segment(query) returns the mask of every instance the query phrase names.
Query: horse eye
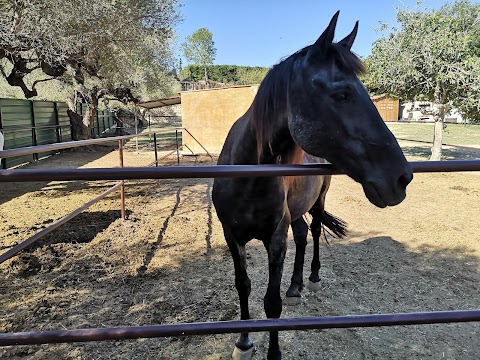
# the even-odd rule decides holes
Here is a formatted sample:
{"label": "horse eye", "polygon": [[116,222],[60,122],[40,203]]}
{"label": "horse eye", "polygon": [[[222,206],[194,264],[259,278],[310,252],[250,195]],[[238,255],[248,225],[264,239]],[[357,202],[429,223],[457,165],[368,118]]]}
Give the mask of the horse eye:
{"label": "horse eye", "polygon": [[335,101],[340,102],[344,102],[349,100],[350,98],[349,94],[345,92],[340,92],[332,95],[332,97]]}

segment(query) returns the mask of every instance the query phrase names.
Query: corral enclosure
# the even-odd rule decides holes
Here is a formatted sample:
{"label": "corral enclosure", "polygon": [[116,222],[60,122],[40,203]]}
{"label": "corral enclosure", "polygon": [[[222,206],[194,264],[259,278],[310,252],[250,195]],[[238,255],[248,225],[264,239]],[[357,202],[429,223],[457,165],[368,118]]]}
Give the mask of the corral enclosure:
{"label": "corral enclosure", "polygon": [[[15,258],[0,266],[0,331],[46,330],[238,319],[238,302],[233,279],[233,265],[210,198],[212,180],[207,179],[142,181],[127,182],[127,221],[119,220],[118,195],[112,195]],[[305,289],[302,304],[296,307],[284,307],[282,317],[295,317],[479,308],[480,239],[475,225],[480,198],[479,173],[458,173],[454,174],[417,174],[408,191],[407,200],[399,206],[381,210],[367,202],[360,186],[344,176],[335,176],[327,200],[327,210],[348,221],[350,234],[343,241],[333,240],[321,247],[322,289],[317,294]],[[425,358],[476,359],[480,357],[479,324],[470,324],[291,332],[281,333],[281,344],[286,359],[386,359]],[[0,190],[0,247],[4,249],[27,237],[110,186],[111,182],[80,181],[4,184]],[[153,339],[93,343],[11,347],[0,349],[0,356],[15,359],[80,359],[103,358],[130,359],[229,359],[236,334],[200,337]],[[253,318],[264,318],[263,301],[268,270],[265,251],[261,243],[254,241],[247,246],[249,273],[252,279],[251,312]],[[118,154],[106,149],[94,152],[68,153],[34,164],[29,167],[105,167],[118,165]],[[421,160],[429,146],[409,143],[401,143],[410,160]],[[125,156],[126,167],[143,165],[152,161],[152,153],[130,153]],[[294,245],[290,234],[282,290],[283,294],[292,272]],[[253,359],[262,359],[266,353],[267,333],[253,334],[258,351]],[[183,158],[183,163],[196,161],[200,164],[212,163],[210,158]],[[312,250],[309,242],[305,271],[309,268]],[[449,156],[464,156],[457,152]]]}

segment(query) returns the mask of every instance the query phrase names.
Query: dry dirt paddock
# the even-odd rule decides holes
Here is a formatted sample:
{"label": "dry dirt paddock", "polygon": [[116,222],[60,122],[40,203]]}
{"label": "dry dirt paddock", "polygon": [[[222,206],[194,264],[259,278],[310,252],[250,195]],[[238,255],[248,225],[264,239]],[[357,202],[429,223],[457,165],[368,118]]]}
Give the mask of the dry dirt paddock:
{"label": "dry dirt paddock", "polygon": [[[0,332],[14,332],[229,320],[239,319],[237,296],[233,279],[233,267],[210,197],[212,181],[203,179],[193,180],[144,180],[127,182],[128,221],[120,220],[118,193],[112,194],[26,251],[0,266]],[[480,309],[480,237],[479,233],[480,175],[476,173],[417,174],[408,189],[408,198],[399,206],[381,210],[368,203],[359,185],[344,176],[335,176],[327,200],[327,210],[348,222],[350,232],[347,238],[323,243],[321,249],[322,271],[322,290],[315,293],[305,288],[301,305],[284,308],[282,317],[295,317],[466,309]],[[291,332],[281,333],[281,345],[285,359],[480,359],[480,324],[465,324]],[[229,359],[237,335],[219,335],[33,346],[24,346],[0,348],[0,358],[8,359]],[[111,182],[45,182],[41,183],[0,184],[0,247],[2,252],[89,200],[109,186]],[[263,299],[267,277],[265,251],[259,242],[253,241],[247,246],[249,271],[252,280],[251,313],[254,318],[264,318]],[[117,165],[117,154],[106,149],[93,152],[68,152],[34,164],[29,167],[104,167]],[[264,332],[252,335],[256,345],[255,359],[265,359],[268,336]],[[152,154],[130,152],[125,157],[127,167],[152,162]],[[291,275],[294,251],[293,241],[290,233],[283,287],[284,292]],[[305,271],[307,275],[312,248],[309,241]],[[183,158],[183,164],[194,163],[194,158]],[[207,157],[196,162],[211,163]]]}

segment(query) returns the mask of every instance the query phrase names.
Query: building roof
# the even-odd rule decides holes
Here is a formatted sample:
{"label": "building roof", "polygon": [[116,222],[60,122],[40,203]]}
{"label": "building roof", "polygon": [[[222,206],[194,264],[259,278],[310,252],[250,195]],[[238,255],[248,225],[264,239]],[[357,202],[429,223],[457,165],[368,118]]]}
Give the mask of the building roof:
{"label": "building roof", "polygon": [[142,107],[146,109],[150,109],[173,105],[182,103],[181,102],[181,97],[182,96],[178,95],[176,96],[148,101],[138,103],[135,105]]}
{"label": "building roof", "polygon": [[235,85],[223,86],[212,88],[205,89],[189,90],[183,91],[180,93],[193,92],[209,91],[222,90],[236,88],[254,87],[258,87],[260,85],[258,84],[251,84],[247,85]]}
{"label": "building roof", "polygon": [[153,100],[142,102],[137,103],[136,106],[142,107],[146,109],[152,109],[167,106],[169,106],[181,103],[181,93],[192,92],[208,91],[221,90],[235,88],[240,88],[256,86],[258,87],[258,84],[254,84],[250,85],[240,85],[226,86],[215,88],[203,89],[184,91],[182,91],[179,95],[171,97]]}
{"label": "building roof", "polygon": [[372,100],[379,100],[384,98],[397,99],[399,98],[396,96],[390,95],[385,93],[383,94],[372,96],[371,97]]}

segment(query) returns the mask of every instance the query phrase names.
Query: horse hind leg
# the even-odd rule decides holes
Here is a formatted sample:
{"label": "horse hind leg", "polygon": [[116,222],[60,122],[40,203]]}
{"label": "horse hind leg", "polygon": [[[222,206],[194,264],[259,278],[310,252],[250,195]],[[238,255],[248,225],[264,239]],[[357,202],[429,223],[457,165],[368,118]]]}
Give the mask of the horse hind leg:
{"label": "horse hind leg", "polygon": [[[230,250],[234,264],[235,274],[235,285],[239,296],[240,304],[241,320],[246,320],[250,319],[248,300],[251,290],[251,282],[247,273],[246,252],[245,247],[238,244],[232,234],[224,228],[225,239]],[[232,359],[237,360],[250,360],[253,354],[253,343],[249,336],[248,332],[241,333],[235,344],[235,347],[232,355]]]}
{"label": "horse hind leg", "polygon": [[312,211],[312,221],[310,227],[312,235],[313,243],[313,255],[311,265],[311,273],[309,277],[309,281],[307,286],[310,290],[314,291],[318,291],[320,288],[320,280],[319,271],[321,267],[320,259],[319,254],[319,248],[320,238],[322,227],[321,216],[324,209],[318,210]]}
{"label": "horse hind leg", "polygon": [[302,216],[300,218],[292,222],[291,226],[293,232],[296,249],[293,273],[290,286],[286,293],[285,302],[286,305],[298,305],[301,301],[301,292],[303,288],[303,269],[306,245],[307,244],[308,226]]}
{"label": "horse hind leg", "polygon": [[321,233],[323,226],[329,229],[329,234],[340,239],[346,235],[346,223],[341,219],[336,217],[324,210],[323,200],[319,199],[320,200],[310,212],[312,215],[312,222],[310,226],[314,245],[312,262],[311,265],[311,273],[307,287],[313,291],[318,291],[320,288],[320,281],[319,272],[321,265],[319,255],[319,245]]}

